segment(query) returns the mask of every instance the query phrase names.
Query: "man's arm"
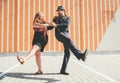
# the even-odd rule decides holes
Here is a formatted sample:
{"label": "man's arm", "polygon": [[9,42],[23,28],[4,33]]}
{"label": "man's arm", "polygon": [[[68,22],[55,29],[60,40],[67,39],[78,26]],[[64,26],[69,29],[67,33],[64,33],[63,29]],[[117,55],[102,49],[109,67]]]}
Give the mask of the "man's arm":
{"label": "man's arm", "polygon": [[55,27],[52,26],[49,26],[48,25],[47,30],[51,30]]}
{"label": "man's arm", "polygon": [[53,23],[56,22],[57,17],[56,15],[53,19],[53,21],[49,24],[52,26],[48,26],[47,29],[50,30],[51,30],[55,27]]}

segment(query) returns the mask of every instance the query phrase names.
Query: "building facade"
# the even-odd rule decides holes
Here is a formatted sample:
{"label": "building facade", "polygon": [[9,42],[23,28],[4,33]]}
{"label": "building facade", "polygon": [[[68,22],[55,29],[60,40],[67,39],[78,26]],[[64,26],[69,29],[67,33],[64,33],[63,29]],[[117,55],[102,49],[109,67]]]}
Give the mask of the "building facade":
{"label": "building facade", "polygon": [[[56,11],[57,7],[57,6],[61,5],[65,7],[67,16],[70,16],[71,20],[71,24],[69,29],[71,38],[75,44],[80,50],[84,50],[86,48],[91,51],[95,51],[96,50],[106,31],[108,26],[110,23],[113,18],[114,20],[114,15],[116,11],[120,4],[120,0],[0,0],[0,32],[0,52],[12,52],[27,51],[31,49],[32,47],[32,40],[34,32],[32,28],[32,25],[35,13],[39,11],[44,13],[45,20],[49,22],[52,21],[53,17],[57,15]],[[49,41],[45,49],[45,51],[62,51],[64,50],[62,44],[56,40],[54,32],[54,29],[50,31],[48,31]]]}

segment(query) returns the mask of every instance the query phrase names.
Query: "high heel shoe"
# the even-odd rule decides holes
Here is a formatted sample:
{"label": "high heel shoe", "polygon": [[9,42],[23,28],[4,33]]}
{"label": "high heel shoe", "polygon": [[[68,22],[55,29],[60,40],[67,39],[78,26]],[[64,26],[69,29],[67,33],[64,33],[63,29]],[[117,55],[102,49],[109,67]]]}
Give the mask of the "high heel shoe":
{"label": "high heel shoe", "polygon": [[44,73],[40,70],[38,70],[38,71],[33,74],[35,75],[42,74]]}
{"label": "high heel shoe", "polygon": [[19,56],[17,56],[18,61],[22,64],[24,64],[24,59]]}

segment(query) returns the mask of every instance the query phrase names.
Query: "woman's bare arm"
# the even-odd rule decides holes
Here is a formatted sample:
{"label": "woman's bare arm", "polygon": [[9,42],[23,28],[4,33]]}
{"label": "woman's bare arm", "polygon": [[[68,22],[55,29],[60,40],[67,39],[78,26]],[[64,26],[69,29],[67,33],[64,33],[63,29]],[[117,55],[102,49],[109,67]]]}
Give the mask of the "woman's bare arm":
{"label": "woman's bare arm", "polygon": [[33,28],[43,28],[43,26],[41,26],[41,24],[37,22],[33,22]]}
{"label": "woman's bare arm", "polygon": [[51,27],[56,27],[57,25],[53,22],[49,23],[43,24],[39,24],[39,26],[46,27],[53,26]]}

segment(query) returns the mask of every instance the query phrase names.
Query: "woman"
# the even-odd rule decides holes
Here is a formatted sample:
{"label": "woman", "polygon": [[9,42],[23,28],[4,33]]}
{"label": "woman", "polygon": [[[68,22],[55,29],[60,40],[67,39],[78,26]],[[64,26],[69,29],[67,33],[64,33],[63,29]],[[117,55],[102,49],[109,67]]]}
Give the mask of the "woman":
{"label": "woman", "polygon": [[39,13],[36,13],[33,23],[34,36],[32,44],[32,48],[31,51],[26,55],[28,56],[23,57],[25,58],[18,56],[17,57],[18,61],[22,64],[25,64],[23,63],[31,57],[31,56],[35,55],[36,57],[36,62],[38,67],[38,71],[34,74],[42,74],[43,73],[42,70],[41,65],[41,61],[40,52],[43,52],[44,48],[46,45],[48,41],[47,29],[48,28],[44,26],[40,26],[40,24],[45,24],[44,18],[42,13],[38,12]]}

